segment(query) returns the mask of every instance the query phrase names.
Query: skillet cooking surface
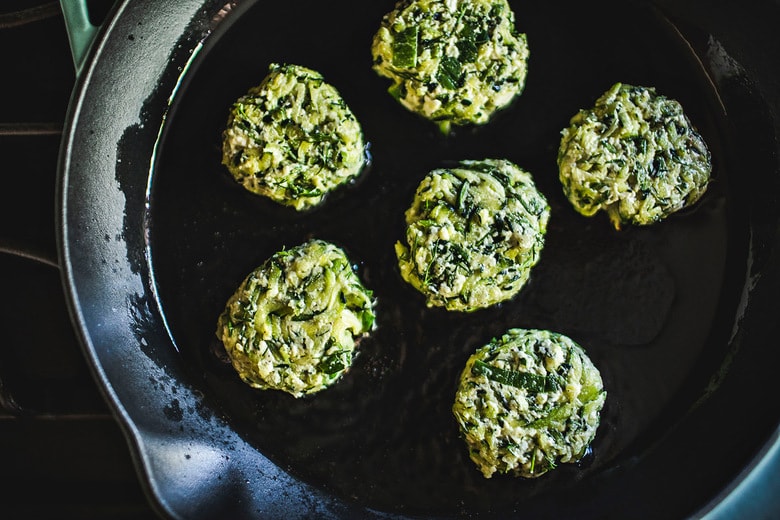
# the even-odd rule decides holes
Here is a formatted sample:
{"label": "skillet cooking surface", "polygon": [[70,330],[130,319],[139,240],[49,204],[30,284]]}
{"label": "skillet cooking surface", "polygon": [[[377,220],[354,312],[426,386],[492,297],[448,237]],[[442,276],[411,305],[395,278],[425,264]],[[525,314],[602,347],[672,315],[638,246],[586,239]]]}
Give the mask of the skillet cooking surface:
{"label": "skillet cooking surface", "polygon": [[[161,141],[151,189],[151,262],[170,330],[186,366],[207,396],[249,442],[290,473],[348,500],[383,511],[428,514],[491,511],[545,511],[561,489],[584,489],[583,482],[638,459],[692,407],[724,360],[745,274],[748,228],[740,190],[732,190],[725,116],[716,94],[688,44],[667,20],[649,7],[614,2],[615,16],[604,17],[584,3],[514,2],[518,30],[527,34],[531,51],[526,92],[485,127],[457,129],[446,138],[433,125],[405,111],[386,92],[388,82],[371,71],[370,39],[392,2],[259,2],[199,57],[178,94]],[[426,308],[421,297],[399,276],[392,244],[403,236],[403,216],[418,182],[431,169],[460,159],[506,158],[529,170],[551,205],[552,215],[543,256],[518,297],[496,308],[465,314]],[[215,335],[216,318],[243,277],[275,251],[298,244],[313,236],[342,245],[378,299],[378,330],[361,344],[354,367],[336,386],[299,401],[279,392],[255,391],[239,381]],[[509,477],[483,478],[469,459],[450,409],[461,369],[472,351],[510,327],[543,328],[565,333],[583,345],[603,375],[608,397],[592,452],[578,465],[564,465],[542,478],[530,482]],[[653,226],[613,231],[604,215],[588,219],[575,213],[561,192],[555,159],[561,131],[578,109],[587,107],[615,81],[647,86],[680,101],[713,152],[713,181],[700,203]],[[243,191],[220,164],[220,141],[230,104],[264,77],[270,62],[296,63],[319,71],[338,88],[362,124],[373,161],[358,182],[330,196],[322,207],[301,215]]]}
{"label": "skillet cooking surface", "polygon": [[[370,37],[393,2],[224,2],[220,0],[134,1],[121,2],[94,46],[71,102],[60,161],[60,250],[66,294],[89,361],[126,434],[153,503],[173,518],[389,517],[386,513],[544,518],[676,518],[711,509],[777,439],[780,400],[773,399],[778,360],[776,312],[778,207],[777,125],[755,85],[718,43],[688,26],[681,32],[645,3],[603,2],[595,14],[579,3],[513,3],[519,31],[528,33],[531,55],[526,93],[485,127],[459,130],[448,138],[397,105],[385,91],[387,83],[370,70]],[[546,245],[529,283],[514,301],[466,316],[423,307],[422,297],[399,278],[393,253],[415,186],[428,170],[463,158],[504,157],[531,171],[553,208]],[[243,277],[273,252],[312,236],[342,244],[379,300],[379,330],[362,344],[354,368],[336,386],[306,400],[253,390],[238,380],[214,335],[217,315]],[[460,371],[469,353],[496,335],[514,326],[547,328],[568,334],[583,345],[603,374],[609,397],[592,451],[580,465],[564,465],[540,479],[482,478],[468,459],[449,410]],[[577,109],[588,106],[615,81],[651,86],[681,102],[713,151],[714,180],[700,204],[651,227],[613,232],[606,219],[577,216],[562,196],[554,163],[560,132]],[[220,136],[231,102],[262,79],[271,61],[288,61],[317,69],[339,89],[362,123],[374,161],[359,182],[333,195],[322,208],[299,215],[242,191],[220,166]],[[686,18],[729,27],[693,1],[674,4]]]}

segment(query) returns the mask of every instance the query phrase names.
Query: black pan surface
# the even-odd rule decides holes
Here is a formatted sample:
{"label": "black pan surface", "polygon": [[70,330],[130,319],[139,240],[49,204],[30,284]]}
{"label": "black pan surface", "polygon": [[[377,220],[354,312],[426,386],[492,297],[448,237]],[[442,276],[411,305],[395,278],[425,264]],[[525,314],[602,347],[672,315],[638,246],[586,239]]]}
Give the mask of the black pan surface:
{"label": "black pan surface", "polygon": [[[762,398],[778,358],[775,323],[767,324],[772,303],[756,289],[759,277],[777,285],[776,262],[770,262],[779,212],[771,191],[778,183],[776,155],[756,152],[776,145],[774,121],[745,95],[745,80],[716,54],[720,47],[698,27],[648,2],[625,2],[511,2],[532,51],[525,93],[487,125],[441,135],[434,125],[407,112],[386,93],[387,82],[371,71],[370,42],[381,17],[394,2],[299,2],[247,2],[220,11],[206,3],[207,27],[190,24],[171,51],[170,63],[142,103],[141,122],[125,127],[116,143],[116,167],[97,176],[119,185],[123,218],[117,223],[112,204],[79,212],[76,227],[106,243],[127,246],[113,263],[96,246],[74,247],[74,224],[65,216],[64,253],[71,268],[77,320],[82,321],[88,349],[141,454],[141,465],[165,514],[172,513],[159,482],[181,495],[216,486],[216,511],[252,514],[286,507],[291,516],[380,516],[561,518],[685,517],[708,509],[776,430],[780,405]],[[403,214],[419,181],[429,170],[461,159],[506,158],[531,171],[553,210],[543,256],[519,297],[496,308],[465,314],[426,308],[421,297],[399,276],[392,244],[403,236]],[[214,333],[218,314],[245,275],[273,253],[315,236],[342,245],[379,301],[377,331],[362,343],[353,369],[334,387],[307,399],[251,389],[238,379]],[[461,368],[472,351],[510,327],[543,328],[565,333],[581,344],[602,372],[608,397],[593,449],[580,464],[563,466],[534,481],[501,476],[484,480],[469,459],[450,409]],[[698,205],[653,226],[615,231],[604,216],[585,218],[575,213],[562,193],[555,161],[561,130],[578,109],[588,106],[615,81],[648,86],[680,101],[713,152],[713,182]],[[231,102],[261,80],[271,62],[297,63],[320,71],[339,90],[362,123],[372,162],[357,182],[331,195],[321,208],[301,214],[250,194],[233,182],[220,162],[220,140]],[[231,478],[204,473],[203,482],[182,488],[171,471],[156,479],[147,443],[157,457],[185,446],[221,446]],[[90,316],[111,297],[77,290],[85,277],[92,291],[101,284],[88,269],[104,271],[111,291],[126,308],[113,321]],[[116,327],[133,335],[138,353],[128,341],[127,354],[104,353]],[[84,205],[80,175],[65,183],[65,208]],[[267,498],[268,482],[273,482],[293,498]],[[139,356],[152,360],[154,370],[126,366]],[[165,418],[136,420],[141,411]],[[204,457],[193,448],[184,462]],[[130,374],[126,379],[117,374],[118,363]],[[160,430],[167,439],[156,447]]]}

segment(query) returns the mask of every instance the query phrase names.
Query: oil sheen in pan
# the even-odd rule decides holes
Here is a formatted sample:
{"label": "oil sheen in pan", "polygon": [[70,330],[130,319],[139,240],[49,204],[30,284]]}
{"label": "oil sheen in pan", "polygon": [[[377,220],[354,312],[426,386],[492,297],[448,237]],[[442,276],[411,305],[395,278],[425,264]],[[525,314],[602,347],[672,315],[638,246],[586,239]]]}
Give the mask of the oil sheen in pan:
{"label": "oil sheen in pan", "polygon": [[[515,6],[518,30],[527,33],[531,53],[526,91],[486,127],[458,129],[446,138],[429,122],[400,109],[386,91],[387,83],[370,69],[370,40],[390,2],[333,3],[310,2],[301,10],[292,2],[260,2],[232,26],[190,71],[190,82],[179,93],[160,150],[152,187],[152,261],[165,314],[185,362],[202,384],[203,391],[250,442],[291,473],[344,498],[383,511],[442,514],[487,511],[545,511],[563,488],[576,492],[588,478],[640,455],[691,406],[723,359],[728,341],[727,318],[733,317],[742,275],[738,253],[748,234],[736,202],[728,196],[722,110],[691,49],[667,21],[651,10],[616,1],[613,17],[604,17],[575,1],[563,10],[558,3],[526,2]],[[492,309],[465,314],[426,308],[422,299],[399,275],[392,244],[403,234],[403,214],[421,177],[431,169],[456,160],[504,157],[530,171],[553,208],[545,248],[528,284],[516,299]],[[314,397],[296,400],[282,393],[256,391],[241,382],[225,359],[214,333],[217,316],[242,277],[274,252],[312,237],[329,240],[343,247],[378,300],[378,330],[363,343],[352,370],[337,385]],[[450,410],[460,371],[472,351],[510,327],[543,328],[565,333],[582,345],[603,375],[608,398],[591,452],[579,465],[565,465],[534,482],[499,476],[485,480],[468,458]],[[615,81],[654,87],[680,102],[713,151],[714,181],[698,205],[650,227],[614,231],[605,217],[583,218],[571,209],[559,186],[555,159],[561,131],[579,108],[587,107]],[[359,181],[331,195],[320,208],[301,215],[249,194],[234,183],[220,163],[220,137],[231,102],[262,79],[270,62],[291,62],[318,70],[337,87],[362,123],[373,161]],[[268,20],[295,20],[295,30],[263,21]]]}

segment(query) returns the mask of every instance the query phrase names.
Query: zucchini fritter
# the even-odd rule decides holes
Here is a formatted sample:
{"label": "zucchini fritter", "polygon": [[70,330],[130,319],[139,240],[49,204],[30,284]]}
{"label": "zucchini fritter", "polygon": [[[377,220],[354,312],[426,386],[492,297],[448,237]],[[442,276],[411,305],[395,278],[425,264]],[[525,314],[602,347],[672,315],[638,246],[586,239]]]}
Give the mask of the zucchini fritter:
{"label": "zucchini fritter", "polygon": [[267,75],[260,85],[251,89],[233,104],[223,136],[222,161],[238,183],[251,192],[265,196],[281,204],[300,210],[309,209],[320,204],[328,193],[359,175],[365,163],[366,151],[361,126],[337,90],[325,81],[318,72],[296,65],[271,64]]}
{"label": "zucchini fritter", "polygon": [[529,51],[525,35],[516,31],[514,13],[506,0],[401,0],[382,20],[373,40],[372,51],[375,71],[380,75],[391,79],[390,94],[409,110],[437,123],[445,134],[451,125],[482,124],[487,123],[493,113],[509,104],[524,89]]}
{"label": "zucchini fritter", "polygon": [[355,356],[357,341],[374,330],[375,314],[372,292],[364,287],[342,249],[325,241],[313,240],[296,247],[278,252],[249,274],[230,298],[218,320],[217,335],[223,343],[234,367],[243,381],[255,388],[283,390],[296,397],[321,391],[338,380],[350,367]]}
{"label": "zucchini fritter", "polygon": [[505,334],[479,349],[469,358],[462,373],[452,409],[472,459],[486,478],[490,478],[495,472],[530,478],[538,477],[562,463],[575,462],[582,458],[595,436],[606,395],[600,373],[580,346],[565,335],[542,330],[510,329]]}
{"label": "zucchini fritter", "polygon": [[614,227],[619,230],[623,224],[645,225],[662,220],[674,212],[695,203],[705,192],[712,170],[710,153],[704,141],[692,125],[679,102],[656,93],[655,89],[616,83],[596,101],[593,108],[581,110],[571,119],[569,127],[563,130],[557,161],[564,192],[575,209],[584,216],[591,216],[600,210],[606,211]]}
{"label": "zucchini fritter", "polygon": [[395,248],[402,277],[423,294],[429,307],[437,306],[456,311],[470,311],[491,306],[516,295],[529,278],[531,268],[539,261],[549,217],[549,206],[545,197],[537,190],[530,174],[507,160],[486,159],[478,161],[469,160],[460,162],[457,167],[432,170],[419,184],[412,205],[406,212],[406,230],[405,243],[397,242]]}

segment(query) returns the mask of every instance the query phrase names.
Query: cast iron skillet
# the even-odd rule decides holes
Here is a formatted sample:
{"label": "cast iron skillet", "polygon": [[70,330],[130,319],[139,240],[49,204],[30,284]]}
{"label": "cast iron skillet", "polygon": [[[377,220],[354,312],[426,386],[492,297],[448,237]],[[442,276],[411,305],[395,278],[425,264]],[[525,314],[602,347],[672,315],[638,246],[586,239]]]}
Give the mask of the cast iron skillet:
{"label": "cast iron skillet", "polygon": [[[519,30],[527,34],[532,54],[524,95],[487,126],[441,136],[433,125],[404,111],[385,93],[386,83],[370,70],[370,38],[392,2],[136,0],[118,3],[86,55],[75,52],[81,71],[70,107],[60,160],[59,241],[65,291],[88,359],[126,434],[143,482],[161,516],[176,518],[453,518],[638,518],[731,517],[734,513],[780,511],[769,483],[778,475],[777,439],[780,410],[774,383],[779,359],[775,302],[778,286],[778,92],[775,65],[780,56],[771,30],[780,18],[776,4],[702,9],[706,2],[512,2]],[[529,284],[516,299],[497,308],[463,315],[425,307],[420,296],[398,277],[393,251],[416,184],[428,170],[462,158],[505,157],[530,170],[553,208],[547,243]],[[239,381],[214,334],[216,318],[240,280],[273,252],[313,236],[342,245],[379,301],[378,331],[363,343],[353,370],[333,388],[305,400],[251,389]],[[583,345],[602,373],[609,396],[591,453],[578,465],[564,465],[540,479],[482,478],[468,458],[449,409],[460,370],[471,351],[511,326],[544,328],[566,333]],[[681,102],[713,151],[714,179],[701,203],[654,226],[613,231],[605,218],[577,216],[561,193],[554,164],[560,132],[577,109],[587,106],[615,81],[651,86]],[[317,69],[339,89],[363,125],[373,160],[359,181],[331,196],[322,208],[300,215],[243,192],[220,167],[220,134],[231,102],[262,79],[270,62],[291,62]],[[74,37],[76,51],[89,45]]]}

